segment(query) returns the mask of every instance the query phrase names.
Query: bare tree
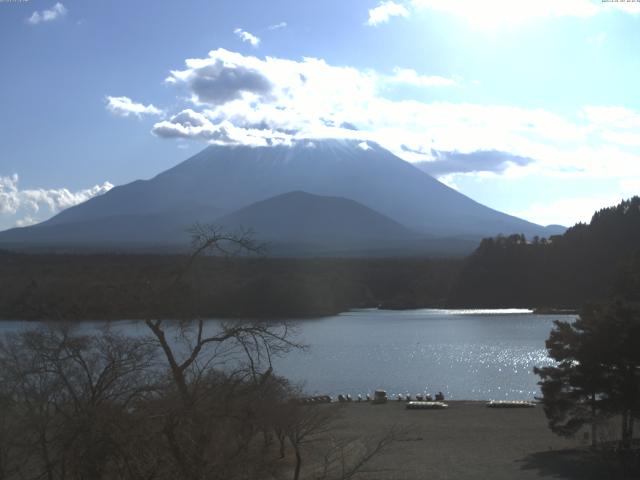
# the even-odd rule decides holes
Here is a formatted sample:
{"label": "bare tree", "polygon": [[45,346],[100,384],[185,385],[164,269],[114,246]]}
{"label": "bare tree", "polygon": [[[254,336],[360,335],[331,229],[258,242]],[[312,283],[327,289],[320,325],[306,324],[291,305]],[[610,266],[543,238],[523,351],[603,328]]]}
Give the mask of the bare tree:
{"label": "bare tree", "polygon": [[[291,329],[287,323],[247,322],[236,321],[211,324],[200,318],[188,321],[169,322],[158,318],[148,318],[145,322],[163,353],[169,368],[171,387],[175,389],[179,404],[172,406],[163,413],[164,426],[162,430],[170,452],[183,478],[194,479],[218,477],[229,478],[228,468],[237,458],[248,454],[249,447],[257,431],[267,431],[257,395],[264,393],[265,386],[272,385],[272,358],[300,346],[291,340]],[[246,253],[259,254],[263,247],[254,242],[250,232],[229,234],[214,226],[197,225],[192,230],[193,252],[171,286],[169,291],[179,290],[199,257],[211,253],[227,256],[235,256]]]}
{"label": "bare tree", "polygon": [[73,334],[68,326],[57,326],[37,329],[7,336],[0,344],[0,356],[1,382],[5,396],[9,396],[14,407],[12,413],[19,419],[21,431],[13,442],[20,452],[28,452],[28,459],[20,467],[20,476],[27,478],[100,478],[111,462],[125,451],[121,442],[129,437],[124,433],[132,427],[128,419],[130,410],[153,389],[152,378],[149,369],[153,361],[153,346],[145,339],[134,339],[106,330],[100,335],[93,336]]}
{"label": "bare tree", "polygon": [[162,432],[167,442],[169,451],[184,478],[198,479],[218,475],[222,478],[232,478],[221,474],[241,455],[248,453],[249,446],[256,433],[264,428],[262,401],[273,381],[271,358],[297,346],[289,338],[289,326],[252,323],[218,324],[208,331],[204,320],[197,320],[190,324],[180,322],[172,324],[158,320],[147,320],[147,324],[157,340],[169,366],[168,399],[176,399],[166,403],[161,416],[164,422]]}
{"label": "bare tree", "polygon": [[[407,433],[408,429],[394,426],[380,435],[363,442],[358,438],[337,438],[334,433],[341,410],[348,406],[333,404],[304,403],[293,398],[288,403],[280,405],[281,411],[279,427],[293,449],[295,460],[292,475],[293,480],[299,480],[302,476],[303,462],[307,464],[305,478],[313,478],[317,480],[345,480],[350,479],[363,472],[371,460]],[[306,461],[305,454],[309,457]]]}
{"label": "bare tree", "polygon": [[299,404],[290,409],[287,415],[288,419],[284,427],[285,434],[294,450],[295,458],[295,466],[293,476],[293,480],[299,480],[302,463],[302,449],[304,445],[318,440],[320,436],[329,431],[331,421],[335,413],[336,406],[306,405]]}
{"label": "bare tree", "polygon": [[363,444],[360,440],[338,439],[332,436],[327,449],[324,454],[321,468],[316,476],[316,480],[349,480],[362,473],[380,472],[380,469],[366,470],[368,464],[392,444],[408,433],[409,429],[395,426]]}

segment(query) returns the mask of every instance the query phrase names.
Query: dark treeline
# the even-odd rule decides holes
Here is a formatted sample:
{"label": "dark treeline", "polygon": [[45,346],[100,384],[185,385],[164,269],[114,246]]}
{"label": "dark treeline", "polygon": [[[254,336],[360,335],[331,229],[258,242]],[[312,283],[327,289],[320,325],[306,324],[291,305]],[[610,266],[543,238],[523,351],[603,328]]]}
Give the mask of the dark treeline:
{"label": "dark treeline", "polygon": [[[616,295],[631,301],[640,301],[640,197],[635,197],[617,206],[597,211],[589,224],[578,224],[559,237],[526,239],[523,235],[502,236],[483,240],[477,250],[465,260],[406,258],[382,259],[295,259],[252,257],[235,258],[201,257],[192,267],[179,288],[169,289],[169,285],[188,260],[186,255],[123,255],[23,254],[0,252],[0,318],[29,319],[50,318],[58,313],[60,317],[80,319],[147,318],[149,314],[165,318],[208,317],[300,317],[330,315],[351,309],[379,307],[401,309],[428,307],[518,307],[579,309],[585,302],[601,301]],[[168,295],[157,296],[158,291],[171,291]]]}
{"label": "dark treeline", "polygon": [[564,235],[543,239],[538,238],[528,239],[521,235],[484,239],[478,249],[465,261],[449,295],[449,304],[453,306],[496,307],[529,306],[534,307],[577,308],[589,301],[601,301],[617,295],[632,301],[640,299],[640,197],[635,197],[614,207],[603,209],[595,213],[590,224],[578,224],[568,230]]}
{"label": "dark treeline", "polygon": [[146,318],[150,315],[163,318],[212,317],[289,317],[330,315],[354,308],[384,307],[389,308],[412,308],[442,306],[460,266],[459,260],[427,259],[292,259],[203,257],[198,259],[178,288],[168,288],[188,260],[186,256],[130,255],[31,255],[0,252],[0,318],[37,319],[59,316],[65,319],[91,319]]}

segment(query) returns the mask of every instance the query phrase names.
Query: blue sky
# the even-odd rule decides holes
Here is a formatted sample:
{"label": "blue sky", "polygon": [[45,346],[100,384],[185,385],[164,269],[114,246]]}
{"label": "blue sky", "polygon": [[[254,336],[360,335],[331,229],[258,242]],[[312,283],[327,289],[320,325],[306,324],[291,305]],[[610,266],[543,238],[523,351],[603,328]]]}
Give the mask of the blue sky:
{"label": "blue sky", "polygon": [[[572,223],[589,218],[593,210],[640,192],[640,55],[640,2],[604,3],[599,0],[515,0],[279,1],[101,1],[0,1],[0,229],[41,221],[63,208],[139,178],[149,178],[187,158],[210,142],[259,143],[269,140],[288,142],[292,136],[351,136],[354,131],[340,127],[346,123],[357,126],[359,135],[377,141],[409,161],[432,162],[442,181],[488,206],[540,223]],[[497,152],[492,162],[486,152]]]}

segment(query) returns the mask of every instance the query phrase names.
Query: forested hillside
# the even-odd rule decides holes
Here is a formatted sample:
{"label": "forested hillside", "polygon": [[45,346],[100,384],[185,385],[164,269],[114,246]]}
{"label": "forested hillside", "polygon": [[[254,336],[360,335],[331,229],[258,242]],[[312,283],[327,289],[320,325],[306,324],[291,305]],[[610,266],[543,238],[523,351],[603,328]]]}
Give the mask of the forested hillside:
{"label": "forested hillside", "polygon": [[560,236],[553,236],[548,240],[535,237],[529,241],[522,235],[501,236],[483,240],[477,250],[466,260],[449,296],[449,304],[454,306],[495,307],[523,306],[565,308],[575,308],[587,301],[594,301],[618,294],[629,299],[637,299],[640,294],[640,197],[634,197],[614,207],[602,209],[594,214],[589,224],[579,223]]}

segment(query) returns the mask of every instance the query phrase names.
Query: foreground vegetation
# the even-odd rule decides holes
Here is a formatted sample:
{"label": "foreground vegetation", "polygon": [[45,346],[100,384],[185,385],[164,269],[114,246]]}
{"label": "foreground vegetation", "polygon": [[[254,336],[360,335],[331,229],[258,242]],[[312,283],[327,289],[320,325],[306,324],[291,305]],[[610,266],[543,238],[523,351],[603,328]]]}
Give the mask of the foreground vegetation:
{"label": "foreground vegetation", "polygon": [[584,308],[579,318],[573,323],[557,321],[546,344],[550,355],[557,363],[553,366],[534,369],[541,378],[542,401],[553,432],[566,436],[573,436],[586,425],[590,425],[592,447],[597,445],[597,426],[616,416],[621,419],[620,448],[629,451],[632,447],[635,419],[640,418],[640,308],[618,301],[603,305],[591,305]]}
{"label": "foreground vegetation", "polygon": [[[129,337],[109,329],[108,323],[99,334],[84,334],[67,325],[46,326],[7,335],[0,344],[0,479],[138,479],[152,480],[173,479],[198,480],[211,479],[300,478],[305,457],[314,458],[304,478],[325,479],[350,479],[374,456],[396,437],[396,431],[390,431],[356,454],[344,454],[351,449],[348,442],[323,442],[320,453],[310,445],[330,434],[328,427],[335,406],[306,402],[295,387],[273,373],[272,358],[285,355],[293,348],[300,348],[286,323],[257,323],[235,322],[213,327],[198,319],[170,322],[154,315],[154,304],[181,295],[199,256],[209,250],[234,255],[236,250],[254,252],[257,248],[248,237],[227,236],[215,229],[197,231],[194,237],[194,254],[173,274],[173,280],[163,285],[151,284],[141,302],[146,302],[146,335]],[[293,453],[291,462],[283,462],[289,450]]]}
{"label": "foreground vegetation", "polygon": [[335,406],[301,403],[298,390],[271,371],[270,358],[297,346],[290,340],[287,326],[249,324],[226,326],[214,332],[205,332],[201,322],[166,326],[162,321],[149,321],[150,336],[130,338],[109,330],[86,336],[62,326],[42,328],[5,337],[0,345],[0,479],[211,479],[300,478],[302,466],[309,463],[305,479],[346,479],[352,476],[395,437],[393,430],[370,441],[364,449],[345,460],[344,453],[351,448],[348,441],[329,443],[329,424],[335,413]]}

